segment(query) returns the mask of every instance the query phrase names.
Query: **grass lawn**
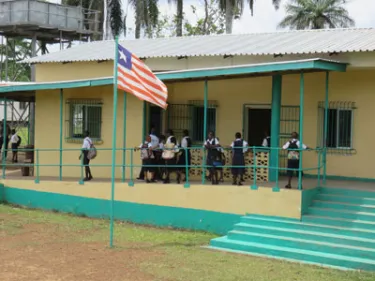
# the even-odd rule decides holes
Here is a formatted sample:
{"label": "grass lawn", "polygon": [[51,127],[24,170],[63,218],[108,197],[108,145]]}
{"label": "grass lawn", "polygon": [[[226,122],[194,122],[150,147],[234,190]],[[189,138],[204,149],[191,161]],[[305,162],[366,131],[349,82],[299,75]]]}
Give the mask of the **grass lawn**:
{"label": "grass lawn", "polygon": [[323,268],[249,256],[230,254],[202,249],[201,245],[207,245],[214,235],[205,233],[178,231],[166,229],[159,229],[122,223],[117,223],[115,227],[115,249],[108,249],[109,222],[104,220],[96,220],[34,210],[27,210],[4,205],[0,205],[0,280],[76,281],[111,281],[140,280],[173,281],[177,280],[190,281],[303,281],[375,281],[375,273],[331,270]]}

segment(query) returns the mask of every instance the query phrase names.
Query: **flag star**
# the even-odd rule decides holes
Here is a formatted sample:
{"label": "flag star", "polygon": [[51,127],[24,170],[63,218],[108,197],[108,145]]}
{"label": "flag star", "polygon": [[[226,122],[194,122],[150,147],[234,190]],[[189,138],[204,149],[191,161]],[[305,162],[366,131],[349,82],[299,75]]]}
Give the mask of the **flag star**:
{"label": "flag star", "polygon": [[127,58],[125,54],[124,55],[123,51],[121,51],[119,52],[120,58],[120,60],[124,60],[125,63],[127,63]]}

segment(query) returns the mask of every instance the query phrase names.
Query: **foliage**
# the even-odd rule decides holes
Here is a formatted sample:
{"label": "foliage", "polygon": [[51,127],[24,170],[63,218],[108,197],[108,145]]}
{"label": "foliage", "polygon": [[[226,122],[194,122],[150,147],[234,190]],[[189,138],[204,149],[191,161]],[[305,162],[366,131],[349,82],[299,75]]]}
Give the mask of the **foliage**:
{"label": "foliage", "polygon": [[279,27],[301,30],[302,29],[318,29],[344,27],[354,26],[355,24],[354,20],[350,17],[348,12],[344,5],[347,1],[341,0],[290,0],[285,7],[287,16],[280,22]]}
{"label": "foliage", "polygon": [[109,5],[110,13],[109,11],[110,19],[110,24],[113,36],[119,36],[119,35],[123,28],[124,27],[123,22],[123,13],[121,5],[121,0],[111,0],[109,1]]}
{"label": "foliage", "polygon": [[[219,8],[217,4],[216,0],[205,0],[205,13],[203,17],[198,14],[199,10],[196,6],[192,5],[190,7],[192,11],[196,16],[196,22],[192,23],[184,19],[182,34],[183,36],[202,35],[217,34],[221,34],[225,32],[225,16],[223,12]],[[145,29],[145,36],[150,38],[173,37],[177,35],[175,26],[176,28],[177,17],[171,17],[165,14],[158,22],[156,26],[152,28]]]}
{"label": "foliage", "polygon": [[[141,34],[141,29],[143,28],[149,30],[157,27],[159,17],[158,0],[129,0],[129,3],[132,5],[135,12],[135,35],[136,39],[140,38]],[[126,31],[126,26],[125,29]]]}
{"label": "foliage", "polygon": [[175,2],[177,10],[176,12],[174,24],[176,29],[176,36],[181,37],[183,34],[183,22],[184,18],[183,5],[183,0],[168,0],[169,3]]}

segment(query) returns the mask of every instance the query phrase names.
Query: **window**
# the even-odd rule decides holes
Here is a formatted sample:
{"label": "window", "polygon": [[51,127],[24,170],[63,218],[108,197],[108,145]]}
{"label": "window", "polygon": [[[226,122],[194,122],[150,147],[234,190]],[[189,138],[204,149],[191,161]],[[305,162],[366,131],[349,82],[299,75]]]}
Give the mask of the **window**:
{"label": "window", "polygon": [[[329,105],[328,112],[327,135],[326,146],[331,149],[352,149],[353,147],[352,138],[353,140],[353,111],[355,107],[353,102],[330,102]],[[320,143],[323,148],[324,144],[324,137],[325,107],[323,102],[319,103],[320,126]]]}
{"label": "window", "polygon": [[207,131],[205,135],[204,132],[204,107],[200,106],[194,106],[193,109],[193,127],[192,125],[193,130],[192,134],[193,142],[202,142],[206,139],[208,131],[212,131],[216,133],[216,109],[215,107],[211,107],[207,108]]}
{"label": "window", "polygon": [[90,135],[93,140],[100,140],[101,138],[102,109],[102,102],[99,100],[67,100],[67,108],[69,111],[67,123],[67,139],[70,140],[78,139],[81,140],[84,136],[85,131],[89,131]]}

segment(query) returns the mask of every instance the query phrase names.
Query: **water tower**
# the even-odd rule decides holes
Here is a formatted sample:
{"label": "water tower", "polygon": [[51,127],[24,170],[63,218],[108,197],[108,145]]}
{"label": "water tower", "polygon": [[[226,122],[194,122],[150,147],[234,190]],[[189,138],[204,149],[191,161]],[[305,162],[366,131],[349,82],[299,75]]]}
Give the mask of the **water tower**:
{"label": "water tower", "polygon": [[[10,64],[16,65],[17,58],[15,58],[17,47],[16,42],[20,42],[19,39],[28,39],[31,44],[31,56],[35,56],[39,53],[45,53],[45,46],[48,44],[59,44],[62,50],[65,43],[70,43],[74,41],[88,41],[96,37],[100,34],[100,12],[79,7],[68,6],[36,0],[0,0],[0,34],[2,42],[2,46],[5,38],[6,43],[5,47],[6,53],[1,52],[0,69],[0,77],[8,81]],[[28,123],[33,123],[34,110],[34,99],[18,101],[18,102],[27,103],[28,107],[27,122]],[[34,67],[31,65],[31,81],[35,81],[35,74]],[[19,110],[21,106],[16,107],[12,101],[9,107],[13,110]],[[7,114],[7,121],[10,117],[18,114]],[[31,143],[33,143],[34,135],[29,137]],[[33,124],[30,124],[31,128],[30,133],[33,134]],[[15,80],[13,76],[9,80]],[[4,110],[0,110],[2,115]],[[9,50],[15,51],[10,53]]]}

